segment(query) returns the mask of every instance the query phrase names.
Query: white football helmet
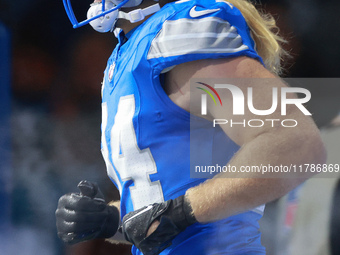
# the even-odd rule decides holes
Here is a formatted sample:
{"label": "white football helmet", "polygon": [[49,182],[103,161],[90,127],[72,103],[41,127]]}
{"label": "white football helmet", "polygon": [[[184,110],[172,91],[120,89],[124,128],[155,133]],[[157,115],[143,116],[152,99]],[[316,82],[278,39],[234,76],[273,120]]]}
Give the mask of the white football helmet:
{"label": "white football helmet", "polygon": [[120,8],[125,7],[135,7],[140,5],[143,0],[102,0],[91,4],[89,9],[87,13],[87,19],[83,21],[78,22],[73,11],[70,0],[63,0],[64,6],[67,14],[74,28],[80,27],[89,23],[96,31],[101,32],[106,32],[111,31],[115,28],[115,24],[118,18],[126,19],[133,23],[143,20],[146,16],[156,12],[161,9],[158,3],[143,9],[137,9],[127,13],[120,11]]}

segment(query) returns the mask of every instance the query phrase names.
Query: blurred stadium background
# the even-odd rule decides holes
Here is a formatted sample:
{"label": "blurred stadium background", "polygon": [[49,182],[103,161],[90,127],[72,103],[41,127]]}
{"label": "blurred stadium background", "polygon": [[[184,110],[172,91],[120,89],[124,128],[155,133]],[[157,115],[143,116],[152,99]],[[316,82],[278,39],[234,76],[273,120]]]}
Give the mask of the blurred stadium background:
{"label": "blurred stadium background", "polygon": [[[38,254],[51,255],[84,255],[129,254],[130,247],[112,245],[98,240],[70,247],[63,245],[56,235],[54,212],[59,198],[62,194],[73,191],[81,178],[97,181],[103,188],[108,199],[118,199],[118,193],[112,193],[113,186],[106,176],[105,166],[100,153],[100,86],[106,61],[117,41],[112,34],[98,34],[89,25],[74,31],[66,15],[61,1],[23,0],[18,1],[0,0],[0,181],[0,254],[9,255],[15,254],[28,255]],[[309,181],[283,198],[268,205],[261,226],[263,233],[263,241],[269,255],[317,255],[340,254],[339,245],[340,192],[338,178],[317,179]],[[284,77],[339,78],[340,43],[340,23],[339,18],[340,2],[335,0],[284,0],[268,1],[262,0],[263,8],[277,19],[282,34],[289,42],[285,47],[293,55],[286,64]],[[313,100],[309,106],[320,129],[329,152],[329,163],[340,163],[340,88],[333,86],[326,88],[321,85],[310,88]],[[79,5],[80,13],[88,10]]]}

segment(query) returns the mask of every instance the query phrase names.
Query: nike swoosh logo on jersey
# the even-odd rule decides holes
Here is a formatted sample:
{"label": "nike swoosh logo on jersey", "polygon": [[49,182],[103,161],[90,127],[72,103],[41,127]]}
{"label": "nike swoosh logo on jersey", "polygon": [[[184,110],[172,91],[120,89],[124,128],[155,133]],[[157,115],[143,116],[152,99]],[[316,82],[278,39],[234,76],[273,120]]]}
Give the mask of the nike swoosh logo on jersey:
{"label": "nike swoosh logo on jersey", "polygon": [[195,7],[192,7],[189,13],[189,15],[193,18],[199,17],[207,14],[213,13],[220,10],[220,8],[216,9],[212,9],[197,11],[196,8],[198,6],[193,6]]}

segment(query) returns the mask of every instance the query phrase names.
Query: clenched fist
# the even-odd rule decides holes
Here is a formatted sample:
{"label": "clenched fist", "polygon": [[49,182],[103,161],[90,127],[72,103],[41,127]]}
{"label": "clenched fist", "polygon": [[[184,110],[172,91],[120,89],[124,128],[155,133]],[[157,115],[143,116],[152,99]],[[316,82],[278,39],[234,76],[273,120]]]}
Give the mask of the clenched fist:
{"label": "clenched fist", "polygon": [[77,185],[81,193],[70,193],[63,196],[59,199],[58,207],[56,211],[56,223],[59,237],[65,242],[69,244],[73,244],[84,241],[97,238],[108,238],[113,236],[117,231],[119,223],[119,212],[117,208],[113,206],[108,206],[105,202],[103,195],[97,185],[98,184],[87,181],[82,181]]}

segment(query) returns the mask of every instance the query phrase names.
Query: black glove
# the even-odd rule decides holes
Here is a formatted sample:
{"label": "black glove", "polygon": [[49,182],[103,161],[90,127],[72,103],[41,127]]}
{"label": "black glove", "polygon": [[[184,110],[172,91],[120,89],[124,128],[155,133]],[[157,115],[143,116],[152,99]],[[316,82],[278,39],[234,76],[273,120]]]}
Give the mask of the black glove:
{"label": "black glove", "polygon": [[108,238],[114,235],[118,229],[119,221],[119,210],[115,207],[109,206],[106,204],[102,194],[96,183],[94,183],[87,181],[82,181],[77,185],[81,193],[72,193],[62,196],[59,200],[56,212],[56,223],[59,237],[65,242],[69,244],[73,244],[84,241],[96,238]]}
{"label": "black glove", "polygon": [[[188,201],[185,200],[184,196],[177,197],[179,198],[161,203],[156,203],[131,212],[124,216],[123,221],[123,232],[126,240],[132,243],[145,255],[153,255],[158,254],[171,245],[171,242],[173,238],[189,226],[197,222],[193,214],[192,209]],[[160,224],[150,236],[146,237],[147,231],[154,220],[159,220]]]}

